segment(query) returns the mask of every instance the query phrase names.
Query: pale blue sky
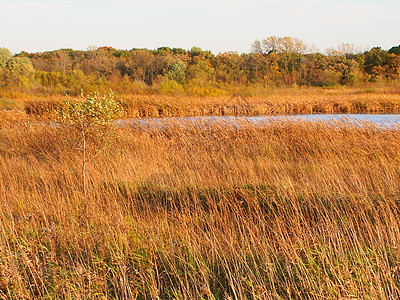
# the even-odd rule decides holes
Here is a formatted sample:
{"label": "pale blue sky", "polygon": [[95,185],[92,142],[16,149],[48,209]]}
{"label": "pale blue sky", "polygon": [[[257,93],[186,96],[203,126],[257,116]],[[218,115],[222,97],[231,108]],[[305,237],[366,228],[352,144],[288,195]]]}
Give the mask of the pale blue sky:
{"label": "pale blue sky", "polygon": [[351,1],[339,0],[203,0],[43,0],[0,0],[0,47],[5,47],[16,53],[21,51],[36,52],[64,48],[85,49],[89,46],[110,46],[120,49],[143,48],[155,49],[162,46],[178,47],[188,49],[194,46],[217,53],[228,51],[249,52],[251,44],[257,39],[262,39],[271,35],[296,37],[311,45],[314,45],[323,52],[328,47],[336,46],[344,42],[353,43],[362,51],[380,45],[384,50],[400,43],[400,0],[355,0]]}

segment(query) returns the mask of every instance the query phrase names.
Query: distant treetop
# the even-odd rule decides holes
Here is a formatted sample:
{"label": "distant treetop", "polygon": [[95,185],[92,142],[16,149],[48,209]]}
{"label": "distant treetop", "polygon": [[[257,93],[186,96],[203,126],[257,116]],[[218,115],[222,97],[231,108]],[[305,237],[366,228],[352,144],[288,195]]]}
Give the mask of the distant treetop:
{"label": "distant treetop", "polygon": [[400,45],[398,46],[394,46],[387,52],[390,54],[394,53],[392,54],[400,55]]}

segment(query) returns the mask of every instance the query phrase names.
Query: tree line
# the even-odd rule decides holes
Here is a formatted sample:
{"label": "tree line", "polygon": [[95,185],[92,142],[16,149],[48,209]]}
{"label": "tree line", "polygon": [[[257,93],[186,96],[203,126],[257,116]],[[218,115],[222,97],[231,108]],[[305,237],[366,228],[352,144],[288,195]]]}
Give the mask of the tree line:
{"label": "tree line", "polygon": [[379,81],[400,82],[400,45],[387,50],[377,47],[363,52],[357,51],[352,44],[344,44],[328,49],[323,55],[297,38],[271,36],[253,43],[251,52],[240,54],[233,52],[214,54],[197,47],[187,50],[177,48],[161,47],[155,50],[141,49],[121,50],[110,47],[90,47],[86,50],[63,49],[38,53],[23,52],[13,55],[7,48],[0,48],[0,89],[15,90],[32,93],[60,94],[64,93],[79,94],[82,89],[86,91],[105,91],[111,88],[120,93],[164,93],[168,94],[213,95],[228,94],[240,88],[251,93],[252,88],[257,87],[263,88],[297,86],[312,86],[331,87],[341,85],[356,85],[361,83]]}

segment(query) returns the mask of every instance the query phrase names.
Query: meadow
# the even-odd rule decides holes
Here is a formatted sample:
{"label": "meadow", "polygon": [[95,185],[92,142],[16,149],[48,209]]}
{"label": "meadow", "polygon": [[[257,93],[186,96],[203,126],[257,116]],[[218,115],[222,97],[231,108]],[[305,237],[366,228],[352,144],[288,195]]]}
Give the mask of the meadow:
{"label": "meadow", "polygon": [[[81,166],[83,157],[57,127],[43,125],[46,120],[36,117],[51,116],[51,109],[43,114],[30,112],[27,105],[35,99],[22,100],[12,97],[15,108],[1,110],[0,142],[0,299],[395,299],[400,297],[400,206],[400,128],[381,129],[367,123],[362,127],[345,124],[300,123],[284,122],[261,126],[244,123],[238,129],[230,126],[184,123],[143,129],[136,126],[116,127],[116,134],[109,147],[87,165],[87,184],[83,190]],[[398,111],[400,100],[397,92],[344,90],[334,90],[281,92],[268,98],[275,112],[304,112],[290,107],[320,107],[321,113],[336,107],[347,107],[352,109]],[[235,101],[247,101],[254,107],[262,107],[266,100],[238,98],[195,98],[179,114],[185,115],[190,107],[223,107]],[[179,98],[138,98],[131,101],[143,101],[141,106],[127,105],[126,110],[149,106],[180,107]]]}

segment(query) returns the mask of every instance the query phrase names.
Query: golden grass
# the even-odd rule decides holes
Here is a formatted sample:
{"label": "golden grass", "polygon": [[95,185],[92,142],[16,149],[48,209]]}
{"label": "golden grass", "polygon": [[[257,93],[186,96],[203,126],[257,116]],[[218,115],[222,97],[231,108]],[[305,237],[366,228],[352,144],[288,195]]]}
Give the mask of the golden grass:
{"label": "golden grass", "polygon": [[80,170],[81,157],[54,127],[29,122],[20,125],[2,126],[0,134],[0,298],[11,299],[295,299],[394,299],[400,297],[400,241],[399,212],[400,182],[400,128],[381,130],[373,126],[332,125],[283,122],[259,127],[244,122],[240,127],[182,124],[144,129],[133,127],[121,127],[117,129],[120,136],[108,153],[98,156],[88,168],[89,190],[87,198],[83,195]]}
{"label": "golden grass", "polygon": [[212,97],[164,96],[153,95],[149,96],[127,96],[123,97],[128,117],[154,117],[216,115],[254,115],[277,114],[298,114],[321,113],[361,113],[400,112],[400,90],[397,86],[392,88],[370,89],[351,88],[335,89],[307,88],[271,90],[258,96],[245,97],[241,96]]}
{"label": "golden grass", "polygon": [[[387,86],[369,86],[354,88],[338,88],[332,89],[312,88],[270,89],[265,89],[248,97],[240,96],[202,97],[157,95],[120,95],[127,117],[159,117],[182,116],[219,115],[249,115],[282,114],[334,113],[387,113],[400,111],[400,86],[392,84]],[[52,117],[53,110],[65,102],[65,97],[58,95],[48,96],[13,94],[4,94],[0,96],[0,109],[22,109],[31,115]]]}

